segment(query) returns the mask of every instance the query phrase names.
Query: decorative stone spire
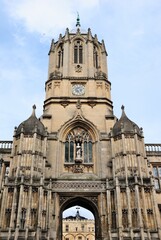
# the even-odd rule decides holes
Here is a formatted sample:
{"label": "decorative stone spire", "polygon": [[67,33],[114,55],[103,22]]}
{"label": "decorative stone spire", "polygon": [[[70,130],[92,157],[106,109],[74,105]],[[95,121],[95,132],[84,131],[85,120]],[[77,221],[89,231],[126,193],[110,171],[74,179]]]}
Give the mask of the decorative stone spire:
{"label": "decorative stone spire", "polygon": [[79,13],[77,13],[77,18],[76,27],[81,27],[80,22]]}
{"label": "decorative stone spire", "polygon": [[50,49],[48,54],[50,55],[50,52],[54,52],[55,44],[54,43],[54,39],[52,39]]}
{"label": "decorative stone spire", "polygon": [[65,40],[69,40],[69,30],[70,29],[66,28],[65,36]]}
{"label": "decorative stone spire", "polygon": [[87,34],[88,40],[91,40],[92,42],[92,37],[91,30],[92,29],[88,28],[88,33]]}
{"label": "decorative stone spire", "polygon": [[125,108],[123,104],[121,107],[121,108],[123,112]]}
{"label": "decorative stone spire", "polygon": [[102,40],[102,49],[104,53],[105,51],[106,56],[108,56],[105,45],[104,40]]}

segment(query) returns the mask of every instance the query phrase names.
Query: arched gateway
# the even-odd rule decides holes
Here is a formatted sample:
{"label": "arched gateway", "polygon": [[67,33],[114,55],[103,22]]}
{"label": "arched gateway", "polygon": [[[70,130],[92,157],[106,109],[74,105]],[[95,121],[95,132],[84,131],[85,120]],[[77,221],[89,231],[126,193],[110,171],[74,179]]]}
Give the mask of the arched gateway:
{"label": "arched gateway", "polygon": [[84,197],[80,196],[74,197],[70,196],[72,197],[68,197],[64,198],[64,202],[62,204],[60,208],[60,222],[59,226],[60,226],[58,234],[59,234],[59,238],[62,239],[62,215],[63,211],[67,209],[76,205],[78,205],[82,207],[87,209],[93,213],[95,220],[95,239],[101,239],[101,221],[99,215],[98,209],[97,202],[94,197]]}
{"label": "arched gateway", "polygon": [[[74,31],[66,30],[65,35],[60,35],[58,41],[52,41],[49,53],[49,63],[48,78],[45,85],[46,96],[44,103],[44,112],[40,119],[36,118],[34,105],[32,115],[15,129],[12,149],[2,149],[3,157],[0,161],[0,239],[5,240],[62,240],[62,212],[69,207],[77,204],[90,210],[95,218],[95,224],[96,240],[128,240],[133,239],[138,240],[153,239],[157,240],[161,239],[161,216],[158,208],[161,204],[159,196],[155,192],[152,174],[152,166],[149,159],[159,161],[160,152],[152,156],[152,151],[146,152],[142,130],[126,116],[123,106],[122,115],[118,122],[113,112],[113,104],[111,100],[111,84],[108,78],[107,61],[107,54],[104,42],[98,41],[97,36],[92,34],[90,29],[86,32],[81,31],[79,20]],[[160,187],[160,167],[154,164],[156,188]]]}

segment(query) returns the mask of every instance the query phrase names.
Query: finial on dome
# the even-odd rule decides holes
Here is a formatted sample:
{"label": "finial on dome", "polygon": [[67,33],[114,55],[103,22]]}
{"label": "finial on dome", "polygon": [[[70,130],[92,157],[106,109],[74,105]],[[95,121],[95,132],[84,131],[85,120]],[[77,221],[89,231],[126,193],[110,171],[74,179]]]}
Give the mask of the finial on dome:
{"label": "finial on dome", "polygon": [[76,27],[81,27],[80,22],[79,13],[77,11],[77,18]]}
{"label": "finial on dome", "polygon": [[121,106],[122,112],[122,117],[126,116],[125,111],[125,106],[123,105]]}
{"label": "finial on dome", "polygon": [[34,104],[32,108],[33,108],[32,116],[35,116],[36,105]]}
{"label": "finial on dome", "polygon": [[121,108],[123,112],[125,108],[123,104],[121,107]]}

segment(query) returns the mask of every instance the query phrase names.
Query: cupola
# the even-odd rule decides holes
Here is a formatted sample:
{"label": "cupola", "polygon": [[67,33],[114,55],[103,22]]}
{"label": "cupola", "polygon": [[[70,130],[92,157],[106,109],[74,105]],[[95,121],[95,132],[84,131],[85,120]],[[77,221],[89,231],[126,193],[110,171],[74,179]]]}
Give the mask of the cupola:
{"label": "cupola", "polygon": [[115,124],[112,130],[113,137],[114,136],[116,136],[121,134],[122,133],[126,133],[124,134],[128,133],[133,134],[137,132],[138,135],[142,135],[142,129],[138,127],[138,125],[136,124],[127,117],[124,110],[124,106],[122,106],[121,109],[122,109],[122,113],[121,117]]}
{"label": "cupola", "polygon": [[43,136],[45,135],[46,131],[44,126],[36,116],[35,111],[36,107],[34,104],[33,109],[31,116],[26,120],[21,123],[18,127],[16,131],[16,136],[20,134],[22,131],[24,134],[25,135],[33,135],[35,132],[40,135]]}

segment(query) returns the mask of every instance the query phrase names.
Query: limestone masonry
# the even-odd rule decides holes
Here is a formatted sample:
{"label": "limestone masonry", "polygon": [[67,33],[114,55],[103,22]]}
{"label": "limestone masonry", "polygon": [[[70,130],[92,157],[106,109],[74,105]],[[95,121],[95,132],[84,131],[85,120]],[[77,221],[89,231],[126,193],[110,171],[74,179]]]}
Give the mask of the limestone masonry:
{"label": "limestone masonry", "polygon": [[[45,85],[46,96],[44,102],[43,113],[40,119],[36,118],[35,105],[30,117],[19,125],[14,132],[13,141],[0,141],[0,240],[40,240],[67,240],[63,235],[63,225],[62,214],[64,210],[76,205],[81,206],[91,211],[95,218],[95,236],[91,239],[102,240],[132,239],[139,240],[161,240],[161,144],[145,144],[142,129],[127,117],[123,105],[121,117],[117,119],[113,112],[113,103],[111,99],[111,84],[108,79],[107,58],[107,53],[104,42],[98,40],[96,35],[93,36],[90,29],[86,32],[81,31],[79,19],[75,31],[70,32],[67,28],[64,35],[60,35],[57,41],[52,40],[49,52],[49,59],[48,78]],[[79,240],[76,236],[72,239]]]}

